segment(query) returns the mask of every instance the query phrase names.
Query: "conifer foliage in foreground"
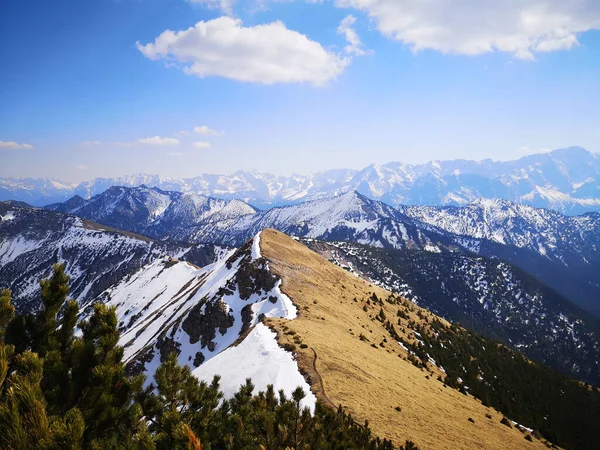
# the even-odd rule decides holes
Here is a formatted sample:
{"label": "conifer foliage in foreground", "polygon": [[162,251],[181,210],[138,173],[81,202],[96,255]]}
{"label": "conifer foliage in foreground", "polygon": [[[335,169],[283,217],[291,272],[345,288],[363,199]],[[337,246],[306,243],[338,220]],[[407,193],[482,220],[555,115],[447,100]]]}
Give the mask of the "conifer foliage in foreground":
{"label": "conifer foliage in foreground", "polygon": [[[173,450],[250,449],[274,450],[297,449],[344,449],[390,450],[394,448],[391,442],[373,436],[367,424],[360,426],[340,408],[336,411],[317,403],[313,414],[300,406],[305,393],[298,387],[289,399],[281,392],[276,393],[272,386],[254,396],[252,383],[249,379],[231,399],[223,400],[218,377],[210,384],[196,380],[188,366],[180,367],[174,353],[157,369],[153,384],[143,390],[144,376],[130,377],[126,375],[122,347],[118,346],[119,335],[115,310],[98,303],[89,319],[78,323],[78,303],[67,299],[69,279],[62,265],[54,265],[52,278],[41,282],[43,307],[37,315],[15,315],[9,290],[0,290],[0,449],[28,450],[33,449],[106,449]],[[413,450],[417,447],[408,440],[401,450]],[[80,337],[73,334],[77,325],[81,331]]]}

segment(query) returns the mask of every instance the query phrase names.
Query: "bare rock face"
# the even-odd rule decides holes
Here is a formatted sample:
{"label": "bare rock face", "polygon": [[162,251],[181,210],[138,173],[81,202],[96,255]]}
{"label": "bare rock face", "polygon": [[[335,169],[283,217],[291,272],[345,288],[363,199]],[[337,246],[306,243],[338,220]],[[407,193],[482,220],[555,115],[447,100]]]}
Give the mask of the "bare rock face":
{"label": "bare rock face", "polygon": [[161,362],[166,360],[171,353],[179,354],[180,352],[179,348],[180,344],[170,337],[164,336],[158,340],[156,347],[159,349],[161,357]]}
{"label": "bare rock face", "polygon": [[229,328],[234,324],[234,318],[229,313],[226,304],[219,300],[214,302],[210,302],[200,303],[193,307],[189,314],[182,323],[183,330],[189,335],[191,345],[200,342],[202,348],[208,347],[209,351],[214,351],[216,333],[217,329],[221,335],[225,334]]}
{"label": "bare rock face", "polygon": [[265,260],[260,259],[250,262],[242,261],[239,268],[236,278],[240,296],[240,299],[247,300],[254,294],[259,294],[262,292],[269,292],[274,288],[278,278],[269,271]]}
{"label": "bare rock face", "polygon": [[251,305],[249,305],[251,304],[247,305],[241,310],[242,326],[240,333],[240,335],[242,335],[249,329],[252,322],[253,316]]}
{"label": "bare rock face", "polygon": [[200,352],[200,351],[196,353],[193,363],[195,368],[199,366],[205,361],[205,357],[202,352]]}
{"label": "bare rock face", "polygon": [[126,372],[128,376],[135,376],[141,374],[145,372],[145,366],[153,360],[155,352],[153,348],[149,348],[141,354],[135,359],[126,364]]}
{"label": "bare rock face", "polygon": [[247,300],[254,294],[259,294],[262,292],[269,292],[274,288],[278,278],[268,270],[268,263],[263,257],[252,261],[251,254],[251,248],[253,240],[251,239],[239,248],[239,250],[232,255],[227,262],[228,268],[232,267],[233,263],[241,258],[234,281],[238,288],[241,300]]}

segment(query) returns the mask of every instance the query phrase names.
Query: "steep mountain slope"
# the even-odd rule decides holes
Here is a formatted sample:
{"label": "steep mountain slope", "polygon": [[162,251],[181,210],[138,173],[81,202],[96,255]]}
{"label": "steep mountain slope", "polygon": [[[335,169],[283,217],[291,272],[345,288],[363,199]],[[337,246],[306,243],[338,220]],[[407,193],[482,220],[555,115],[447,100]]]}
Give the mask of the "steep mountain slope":
{"label": "steep mountain slope", "polygon": [[531,155],[514,161],[496,162],[491,160],[475,161],[461,160],[437,161],[416,165],[394,162],[380,166],[372,165],[360,171],[341,169],[308,175],[276,176],[269,174],[239,171],[231,175],[202,175],[192,178],[177,178],[152,175],[137,175],[125,177],[95,179],[75,187],[51,180],[0,180],[0,198],[26,201],[39,205],[65,200],[75,194],[85,198],[93,197],[113,186],[135,187],[143,184],[165,190],[193,193],[225,199],[239,199],[263,209],[327,197],[354,190],[366,196],[396,206],[401,204],[422,205],[464,205],[478,198],[501,198],[538,207],[550,208],[569,214],[579,214],[589,211],[600,211],[600,157],[577,146],[544,154]]}
{"label": "steep mountain slope", "polygon": [[498,257],[522,268],[589,311],[600,317],[600,213],[589,213],[579,216],[569,217],[553,211],[526,206],[500,200],[478,200],[464,207],[423,207],[405,206],[400,208],[403,213],[412,218],[452,233],[475,239],[479,242],[471,248],[480,255]]}
{"label": "steep mountain slope", "polygon": [[[145,372],[150,382],[159,363],[171,352],[177,352],[180,364],[192,366],[195,375],[210,382],[214,374],[223,374],[221,389],[227,394],[234,394],[247,377],[251,377],[258,390],[264,390],[268,384],[275,384],[277,388],[283,388],[288,396],[299,384],[309,393],[310,388],[298,370],[291,354],[283,350],[277,345],[274,334],[258,321],[265,317],[281,317],[292,319],[296,317],[296,308],[279,289],[280,282],[268,271],[268,263],[260,256],[259,237],[217,262],[203,268],[169,258],[154,262],[106,291],[100,298],[116,309],[121,331],[121,343],[125,348],[125,358],[132,372]],[[314,406],[315,397],[310,393],[305,400],[307,406]]]}
{"label": "steep mountain slope", "polygon": [[140,233],[157,238],[169,237],[173,229],[185,229],[197,223],[209,223],[218,222],[225,225],[232,220],[256,212],[254,208],[238,200],[225,201],[193,194],[183,194],[179,192],[163,191],[157,188],[149,188],[143,185],[135,188],[121,187],[111,187],[106,191],[87,200],[77,196],[63,203],[48,205],[46,209],[74,214],[81,217],[116,228]]}
{"label": "steep mountain slope", "polygon": [[81,303],[91,300],[117,281],[157,258],[170,254],[203,265],[211,263],[223,253],[222,249],[209,245],[172,244],[154,241],[145,237],[108,228],[70,215],[7,203],[0,203],[0,286],[12,289],[15,303],[20,312],[37,308],[40,300],[39,280],[48,276],[54,263],[64,262],[71,279],[71,295]]}
{"label": "steep mountain slope", "polygon": [[[397,441],[407,436],[425,448],[526,448],[530,445],[521,434],[499,424],[500,416],[468,393],[499,409],[510,418],[539,431],[563,446],[589,448],[600,435],[591,414],[600,417],[600,392],[596,389],[588,389],[522,357],[517,353],[441,320],[430,313],[333,265],[301,244],[278,232],[266,230],[261,233],[260,246],[272,272],[281,278],[281,290],[298,306],[299,316],[293,321],[270,319],[266,322],[278,331],[281,344],[295,345],[300,369],[306,371],[319,398],[334,405],[342,404],[359,419],[368,419],[374,431]],[[437,377],[465,394],[443,386]],[[570,399],[554,393],[562,391]]]}
{"label": "steep mountain slope", "polygon": [[568,375],[600,386],[600,321],[590,316],[537,280],[514,266],[494,259],[454,253],[438,253],[375,248],[347,242],[331,243],[313,240],[306,242],[308,247],[340,266],[384,288],[397,293],[438,315],[519,350],[527,356]]}
{"label": "steep mountain slope", "polygon": [[143,185],[134,189],[122,187],[111,187],[101,194],[94,197],[89,200],[85,200],[77,196],[64,203],[48,205],[46,209],[77,215],[84,218],[120,229],[137,232],[142,232],[163,214],[173,202],[180,198],[183,194],[176,192],[166,192],[156,188],[148,188]]}
{"label": "steep mountain slope", "polygon": [[[411,438],[423,448],[541,448],[545,440],[533,437],[524,429],[501,424],[502,415],[466,392],[470,389],[507,412],[509,417],[544,433],[554,429],[553,439],[564,445],[577,442],[564,428],[569,426],[582,442],[590,442],[597,430],[592,425],[600,416],[600,393],[565,379],[493,342],[486,341],[448,323],[409,302],[340,269],[286,235],[266,229],[225,259],[202,269],[169,258],[152,263],[100,296],[116,308],[130,371],[146,371],[151,377],[158,364],[171,352],[176,352],[180,363],[189,364],[197,377],[209,381],[215,373],[223,376],[224,390],[228,396],[249,376],[260,390],[269,383],[288,392],[297,384],[314,393],[305,402],[310,407],[317,398],[334,407],[340,404],[361,421],[368,420],[376,433],[400,443]],[[477,374],[484,373],[489,386],[469,376],[472,364],[463,361],[470,353],[478,357]],[[428,345],[444,363],[438,363],[424,354],[422,345]],[[444,336],[444,351],[436,347],[435,335]],[[528,386],[522,388],[512,375],[515,370]],[[556,389],[564,391],[566,397],[546,395]],[[468,366],[461,385],[456,374]],[[530,378],[539,380],[539,386],[529,387]],[[446,336],[456,336],[457,348]],[[540,400],[532,403],[527,395]]]}

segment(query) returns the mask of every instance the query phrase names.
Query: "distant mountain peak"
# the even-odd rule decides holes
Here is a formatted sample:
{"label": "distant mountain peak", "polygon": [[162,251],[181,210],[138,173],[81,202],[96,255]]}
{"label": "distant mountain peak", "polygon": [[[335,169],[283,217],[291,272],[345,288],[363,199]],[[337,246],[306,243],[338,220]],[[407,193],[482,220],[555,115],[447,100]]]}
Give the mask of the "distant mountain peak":
{"label": "distant mountain peak", "polygon": [[600,157],[581,147],[568,147],[547,153],[529,155],[513,161],[494,161],[490,159],[475,161],[460,159],[443,161],[437,160],[422,164],[412,164],[393,162],[381,165],[373,164],[359,171],[347,169],[333,169],[307,175],[280,176],[254,171],[240,170],[231,175],[205,174],[191,178],[169,177],[147,174],[110,178],[99,178],[81,183],[75,187],[49,180],[20,180],[0,179],[0,199],[14,199],[37,205],[44,205],[65,200],[76,194],[84,198],[90,198],[103,192],[112,186],[143,187],[163,192],[194,193],[224,200],[238,199],[262,209],[330,197],[355,190],[369,198],[382,201],[393,206],[406,205],[444,205],[463,206],[478,198],[499,198],[540,208],[554,209],[566,214],[575,215],[590,211],[600,211]]}
{"label": "distant mountain peak", "polygon": [[504,199],[496,198],[477,198],[468,204],[467,206],[471,206],[478,207],[486,209],[494,209],[511,207],[516,205],[515,203]]}

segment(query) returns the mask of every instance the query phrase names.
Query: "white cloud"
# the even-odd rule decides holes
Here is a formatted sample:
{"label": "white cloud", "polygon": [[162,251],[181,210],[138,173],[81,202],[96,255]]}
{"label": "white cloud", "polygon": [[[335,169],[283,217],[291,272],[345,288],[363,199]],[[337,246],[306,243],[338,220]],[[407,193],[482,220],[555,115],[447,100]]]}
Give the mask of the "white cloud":
{"label": "white cloud", "polygon": [[154,42],[143,45],[138,42],[137,47],[145,56],[153,60],[161,60],[179,63],[187,74],[200,77],[217,76],[240,81],[266,84],[307,82],[317,86],[322,85],[340,75],[351,60],[333,53],[327,50],[319,43],[298,32],[288,29],[281,21],[249,27],[243,27],[241,20],[224,16],[213,20],[198,22],[194,27],[176,32],[167,30],[157,37]]}
{"label": "white cloud", "polygon": [[526,146],[522,146],[517,149],[517,152],[521,154],[528,155],[533,154],[548,153],[552,151],[552,149],[548,148],[534,148]]}
{"label": "white cloud", "polygon": [[82,164],[75,166],[77,170],[87,170],[88,168],[88,166],[84,165],[80,165]]}
{"label": "white cloud", "polygon": [[186,130],[181,130],[173,134],[177,137],[189,136],[190,132]]}
{"label": "white cloud", "polygon": [[197,134],[201,135],[214,136],[223,136],[225,132],[220,132],[210,128],[205,125],[201,125],[203,126],[198,126],[194,128],[194,132]]}
{"label": "white cloud", "polygon": [[202,149],[210,148],[211,147],[211,143],[209,142],[201,141],[197,141],[192,144],[192,145],[197,148]]}
{"label": "white cloud", "polygon": [[189,0],[190,3],[194,4],[198,4],[206,7],[210,9],[220,9],[225,13],[231,15],[233,12],[233,5],[235,2],[235,0]]}
{"label": "white cloud", "polygon": [[32,145],[28,144],[20,144],[16,142],[10,141],[0,141],[0,149],[24,149],[31,150],[35,148]]}
{"label": "white cloud", "polygon": [[380,32],[409,46],[415,51],[430,49],[445,53],[476,55],[497,51],[511,53],[519,59],[535,59],[535,53],[570,49],[579,44],[576,34],[594,29],[600,29],[600,2],[593,0],[430,0],[336,0],[336,6],[354,8],[365,12],[373,19]]}
{"label": "white cloud", "polygon": [[81,143],[80,147],[83,148],[89,148],[97,146],[101,144],[101,142],[96,140],[92,141],[85,141]]}
{"label": "white cloud", "polygon": [[349,54],[359,55],[365,55],[367,52],[362,48],[363,46],[361,41],[358,35],[352,26],[356,22],[356,18],[352,15],[347,15],[341,22],[337,29],[338,33],[344,36],[347,41],[348,41],[348,45],[345,46],[344,51]]}
{"label": "white cloud", "polygon": [[146,145],[169,146],[179,145],[180,143],[179,139],[175,138],[164,137],[156,136],[140,139],[136,142],[139,144]]}

